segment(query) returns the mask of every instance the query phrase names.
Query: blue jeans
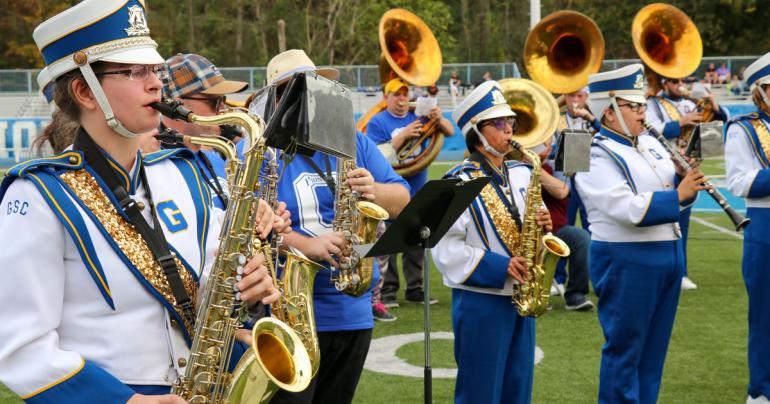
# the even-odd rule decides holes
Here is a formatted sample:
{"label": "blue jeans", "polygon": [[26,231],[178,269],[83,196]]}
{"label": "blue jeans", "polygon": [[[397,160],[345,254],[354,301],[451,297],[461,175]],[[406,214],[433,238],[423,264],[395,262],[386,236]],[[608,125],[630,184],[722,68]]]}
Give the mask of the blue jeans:
{"label": "blue jeans", "polygon": [[[573,299],[581,295],[586,295],[589,291],[589,258],[590,234],[584,229],[568,225],[561,228],[554,234],[564,241],[570,247],[570,256],[568,257],[569,267],[569,277],[566,276],[566,271],[564,271],[565,264],[560,263],[557,269],[557,274],[556,279],[562,283],[566,280],[565,300],[568,304],[573,302]],[[558,276],[558,268],[565,274],[562,277]]]}

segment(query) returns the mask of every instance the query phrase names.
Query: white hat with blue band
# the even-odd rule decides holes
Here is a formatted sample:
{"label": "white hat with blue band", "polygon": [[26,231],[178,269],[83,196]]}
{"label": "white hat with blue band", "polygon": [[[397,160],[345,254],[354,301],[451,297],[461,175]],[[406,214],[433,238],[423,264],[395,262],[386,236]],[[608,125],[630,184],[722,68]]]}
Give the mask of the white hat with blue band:
{"label": "white hat with blue band", "polygon": [[744,76],[748,87],[752,90],[758,86],[766,84],[770,84],[770,53],[766,53],[747,67],[744,72]]}
{"label": "white hat with blue band", "polygon": [[589,89],[591,95],[588,102],[591,110],[601,119],[607,110],[611,107],[615,110],[616,115],[620,117],[620,123],[624,130],[626,135],[630,136],[629,132],[619,110],[616,99],[620,98],[631,102],[643,104],[646,103],[646,99],[644,90],[645,86],[644,69],[642,64],[636,63],[611,71],[593,74],[589,76]]}
{"label": "white hat with blue band", "polygon": [[493,80],[488,80],[476,87],[454,110],[452,116],[465,137],[471,129],[475,130],[479,134],[479,138],[483,144],[485,149],[495,155],[500,154],[490,146],[482,133],[478,129],[477,124],[485,120],[501,117],[516,116],[516,115],[505,100],[503,93],[498,83]]}
{"label": "white hat with blue band", "polygon": [[72,70],[79,68],[103,110],[109,126],[118,133],[127,137],[133,137],[137,135],[125,128],[115,117],[103,91],[90,65],[94,62],[101,61],[129,64],[161,64],[165,61],[157,51],[157,43],[151,38],[145,15],[145,6],[142,0],[85,0],[41,23],[33,33],[33,37],[42,54],[51,81]]}

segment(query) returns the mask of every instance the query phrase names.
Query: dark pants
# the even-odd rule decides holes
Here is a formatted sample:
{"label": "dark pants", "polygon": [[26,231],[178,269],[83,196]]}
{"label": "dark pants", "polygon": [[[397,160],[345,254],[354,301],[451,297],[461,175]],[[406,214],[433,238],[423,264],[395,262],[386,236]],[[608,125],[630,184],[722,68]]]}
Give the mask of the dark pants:
{"label": "dark pants", "polygon": [[271,400],[271,404],[300,404],[351,403],[361,374],[371,341],[372,329],[365,330],[318,332],[321,358],[321,362],[317,373],[306,390],[299,393],[289,393],[284,390],[279,390]]}
{"label": "dark pants", "polygon": [[682,234],[681,239],[683,252],[684,264],[684,276],[688,276],[687,265],[687,245],[689,229],[689,225],[691,213],[691,207],[689,207],[681,212],[680,215],[679,223]]}
{"label": "dark pants", "polygon": [[767,236],[770,219],[770,209],[764,208],[747,208],[747,216],[752,220],[744,232],[744,243],[742,267],[742,271],[746,289],[748,294],[748,322],[749,328],[748,351],[749,381],[748,394],[755,398],[762,395],[770,398],[770,345],[768,341],[770,334],[770,296],[767,292],[767,288],[770,284],[770,271],[768,265],[770,258],[770,243]]}
{"label": "dark pants", "polygon": [[[402,269],[406,283],[406,290],[405,295],[413,299],[417,299],[421,298],[423,277],[422,267],[423,259],[423,249],[419,248],[414,250],[406,252],[402,254]],[[398,291],[400,287],[399,277],[397,269],[397,254],[392,254],[389,259],[389,269],[385,274],[385,279],[381,290],[382,298],[386,300],[395,300]]]}
{"label": "dark pants", "polygon": [[590,235],[586,230],[573,226],[563,226],[554,234],[564,241],[570,247],[570,256],[568,257],[569,269],[569,275],[566,281],[565,300],[568,304],[573,303],[575,298],[579,296],[585,296],[589,291],[589,257]]}

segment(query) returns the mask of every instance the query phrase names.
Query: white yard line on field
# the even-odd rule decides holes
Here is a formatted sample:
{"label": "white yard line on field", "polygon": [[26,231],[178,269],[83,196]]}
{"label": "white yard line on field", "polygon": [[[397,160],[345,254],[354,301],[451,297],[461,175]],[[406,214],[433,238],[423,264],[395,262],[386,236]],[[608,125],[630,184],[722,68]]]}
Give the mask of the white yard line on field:
{"label": "white yard line on field", "polygon": [[743,240],[743,236],[742,233],[736,232],[714,224],[707,221],[703,219],[693,216],[692,215],[690,219],[700,224],[709,228],[728,235],[732,236],[741,240]]}

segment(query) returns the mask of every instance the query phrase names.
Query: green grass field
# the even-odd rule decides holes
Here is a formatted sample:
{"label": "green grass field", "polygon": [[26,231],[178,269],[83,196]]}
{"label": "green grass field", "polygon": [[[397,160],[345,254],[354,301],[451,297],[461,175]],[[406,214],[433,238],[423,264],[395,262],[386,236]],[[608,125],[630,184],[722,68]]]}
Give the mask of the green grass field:
{"label": "green grass field", "polygon": [[[745,401],[747,377],[746,351],[747,331],[747,301],[740,270],[742,243],[739,238],[713,229],[692,220],[688,250],[690,276],[698,285],[698,290],[683,292],[665,367],[659,403],[736,403]],[[537,321],[537,345],[544,351],[544,358],[535,368],[533,403],[596,403],[600,354],[603,339],[595,311],[580,313],[565,311],[561,298],[553,298],[553,309]],[[422,379],[389,375],[365,370],[358,386],[355,403],[422,403]],[[399,320],[389,323],[377,323],[374,330],[374,338],[392,335],[421,332],[423,323],[422,306],[405,304],[400,295],[401,307],[392,310]],[[444,331],[451,332],[450,290],[442,285],[440,275],[434,268],[431,274],[431,294],[441,302],[431,307],[431,328],[433,332]],[[433,340],[431,353],[433,368],[455,367],[450,340]],[[451,403],[455,381],[448,379],[435,379],[433,383],[433,397],[435,403]],[[399,357],[416,366],[422,367],[424,354],[422,342],[403,345],[396,353]],[[722,213],[693,215],[698,219],[729,230],[733,227]],[[724,173],[720,161],[707,161],[703,169],[710,174]],[[11,392],[0,390],[0,403],[19,403]],[[433,164],[430,177],[437,178],[449,166]]]}

